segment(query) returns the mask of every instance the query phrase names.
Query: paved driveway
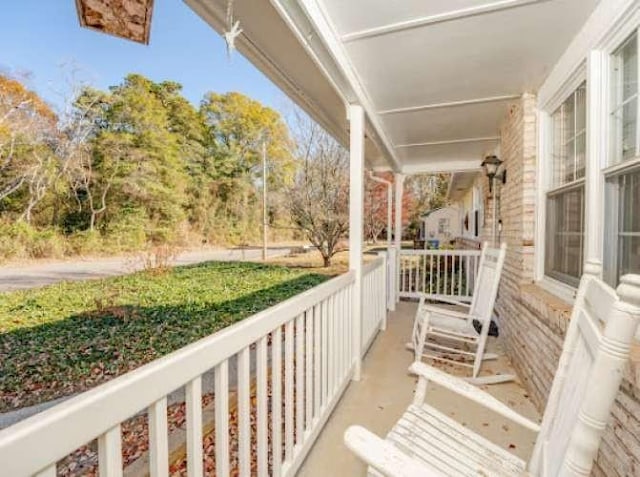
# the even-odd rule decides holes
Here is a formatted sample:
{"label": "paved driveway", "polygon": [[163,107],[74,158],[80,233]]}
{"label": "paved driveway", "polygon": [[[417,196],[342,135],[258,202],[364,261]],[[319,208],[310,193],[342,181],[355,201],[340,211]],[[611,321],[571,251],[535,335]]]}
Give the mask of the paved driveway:
{"label": "paved driveway", "polygon": [[[79,259],[41,263],[27,264],[22,266],[0,267],[0,292],[39,287],[66,280],[73,281],[102,278],[127,274],[144,268],[138,259],[130,257],[112,257],[108,258]],[[261,249],[257,248],[210,249],[186,251],[180,254],[174,262],[177,265],[191,264],[214,260],[225,261],[256,261],[261,259]],[[288,247],[270,249],[268,256],[273,257],[285,255],[291,251]]]}

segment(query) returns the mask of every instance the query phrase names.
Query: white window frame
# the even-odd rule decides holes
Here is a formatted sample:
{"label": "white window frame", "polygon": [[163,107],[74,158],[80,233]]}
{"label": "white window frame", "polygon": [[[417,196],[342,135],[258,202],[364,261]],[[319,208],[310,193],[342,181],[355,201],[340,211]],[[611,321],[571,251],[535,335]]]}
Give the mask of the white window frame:
{"label": "white window frame", "polygon": [[[613,113],[613,83],[609,82],[605,99],[606,106],[605,111],[607,127],[606,131],[607,139],[607,148],[609,161],[600,165],[601,176],[603,184],[601,198],[603,205],[607,205],[608,195],[608,181],[627,173],[637,171],[640,167],[640,15],[636,15],[634,19],[626,23],[626,28],[622,28],[611,38],[606,46],[607,60],[606,67],[610,80],[613,75],[613,55],[635,34],[637,53],[637,90],[631,98],[636,98],[636,124],[635,155],[631,158],[626,160],[617,156],[617,143],[611,139],[613,135],[611,114]],[[617,259],[617,235],[614,231],[618,227],[609,222],[610,227],[603,227],[604,242],[610,245],[603,250],[603,277],[609,284],[614,284],[616,270],[605,268],[608,263],[615,263]],[[613,220],[616,225],[618,210],[615,210],[616,216]],[[621,102],[616,107],[621,108]]]}
{"label": "white window frame", "polygon": [[536,212],[536,227],[534,259],[534,280],[538,285],[570,303],[575,296],[575,289],[544,275],[545,222],[546,189],[543,185],[548,184],[549,164],[544,158],[549,157],[547,151],[550,135],[550,112],[555,111],[563,99],[586,78],[587,84],[587,142],[585,164],[585,262],[590,261],[602,264],[604,260],[604,228],[605,176],[613,172],[606,163],[610,150],[610,123],[609,118],[611,94],[610,83],[610,60],[612,55],[640,24],[640,0],[608,0],[597,5],[593,13],[565,51],[548,76],[538,93],[538,153]]}
{"label": "white window frame", "polygon": [[[589,95],[589,83],[587,77],[587,71],[586,62],[583,62],[566,80],[550,100],[538,110],[538,143],[539,157],[537,171],[537,195],[536,234],[535,269],[534,278],[541,287],[567,301],[572,302],[576,293],[576,287],[570,285],[545,274],[546,243],[547,199],[547,193],[574,187],[585,180],[583,179],[558,186],[554,185],[553,171],[553,122],[552,115],[564,102],[571,95],[586,81],[587,99]],[[585,154],[585,170],[589,165],[589,155],[587,150]],[[589,114],[589,105],[587,100],[586,109],[587,118]],[[587,141],[589,136],[589,124],[587,124]],[[586,184],[585,186],[585,204],[586,202]]]}
{"label": "white window frame", "polygon": [[[549,168],[548,181],[545,185],[545,215],[548,215],[548,205],[551,197],[563,196],[568,193],[582,189],[583,193],[581,216],[581,220],[583,228],[580,240],[580,247],[583,251],[582,258],[584,262],[585,223],[586,169],[587,106],[586,81],[582,81],[571,93],[570,92],[554,111],[550,114],[551,126],[554,130],[548,139],[551,156],[545,156],[542,160],[548,163]],[[556,131],[554,115],[559,111],[563,115],[562,108],[569,99],[573,99],[573,124],[571,137],[566,137],[565,124],[565,118],[561,116],[562,126],[561,137],[556,137]],[[585,170],[581,178],[577,178],[577,146],[580,136],[584,136],[585,149],[583,158]],[[577,105],[578,91],[584,86],[585,92],[584,129],[578,130],[578,109]],[[566,275],[565,281],[560,278],[561,273],[554,274],[547,271],[545,263],[545,276],[574,288],[577,288],[580,277],[573,277]],[[569,142],[573,142],[573,150],[569,152],[570,158],[557,157],[553,154],[558,143],[564,148]],[[563,168],[569,164],[572,169],[572,180],[566,182],[567,172]],[[558,184],[556,176],[556,167],[560,167],[560,178]],[[544,249],[545,258],[547,253],[547,237],[545,236]],[[559,160],[560,164],[555,163]]]}

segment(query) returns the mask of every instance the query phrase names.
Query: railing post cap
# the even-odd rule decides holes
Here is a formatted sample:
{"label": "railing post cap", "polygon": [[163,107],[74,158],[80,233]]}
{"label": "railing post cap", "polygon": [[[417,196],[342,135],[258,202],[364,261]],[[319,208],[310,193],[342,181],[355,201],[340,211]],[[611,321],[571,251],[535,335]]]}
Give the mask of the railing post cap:
{"label": "railing post cap", "polygon": [[638,313],[640,314],[640,274],[628,274],[621,277],[620,283],[616,290],[617,294],[623,302],[639,308]]}

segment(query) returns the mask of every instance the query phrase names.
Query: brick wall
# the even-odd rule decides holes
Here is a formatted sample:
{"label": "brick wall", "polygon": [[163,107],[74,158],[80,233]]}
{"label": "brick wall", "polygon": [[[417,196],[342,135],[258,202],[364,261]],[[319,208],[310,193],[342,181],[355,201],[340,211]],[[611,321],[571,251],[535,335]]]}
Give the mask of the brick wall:
{"label": "brick wall", "polygon": [[[501,241],[507,241],[508,249],[496,307],[506,351],[533,400],[540,409],[544,408],[558,361],[572,306],[534,284],[534,241],[536,202],[536,175],[537,149],[535,95],[525,95],[510,107],[501,129],[501,145],[500,156],[507,171],[507,183],[500,186],[499,217],[502,221]],[[634,357],[626,375],[605,434],[593,475],[598,476],[640,476],[640,350],[634,348]],[[491,200],[485,197],[486,216],[483,239],[491,240]],[[487,181],[486,176],[477,179]]]}

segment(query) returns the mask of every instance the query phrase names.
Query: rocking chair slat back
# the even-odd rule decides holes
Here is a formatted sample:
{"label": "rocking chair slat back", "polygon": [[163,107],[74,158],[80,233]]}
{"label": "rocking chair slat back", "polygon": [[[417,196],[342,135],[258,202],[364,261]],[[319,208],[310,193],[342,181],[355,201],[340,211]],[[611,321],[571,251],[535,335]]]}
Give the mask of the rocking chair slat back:
{"label": "rocking chair slat back", "polygon": [[541,428],[530,464],[531,474],[549,476],[568,475],[589,476],[602,434],[621,381],[623,369],[629,355],[630,347],[640,316],[640,276],[624,276],[617,292],[593,275],[585,274],[581,281],[559,363],[545,411]]}
{"label": "rocking chair slat back", "polygon": [[482,326],[478,344],[478,352],[473,365],[473,377],[477,376],[480,370],[483,355],[490,326],[491,319],[499,287],[501,274],[506,254],[506,243],[502,243],[499,249],[491,249],[485,242],[477,279],[477,284],[470,310],[470,315],[481,322]]}
{"label": "rocking chair slat back", "polygon": [[491,317],[499,285],[499,280],[506,250],[506,244],[504,244],[498,249],[492,249],[485,243],[483,247],[483,251],[477,274],[473,297],[469,313],[482,322],[489,321]]}

